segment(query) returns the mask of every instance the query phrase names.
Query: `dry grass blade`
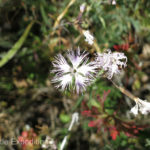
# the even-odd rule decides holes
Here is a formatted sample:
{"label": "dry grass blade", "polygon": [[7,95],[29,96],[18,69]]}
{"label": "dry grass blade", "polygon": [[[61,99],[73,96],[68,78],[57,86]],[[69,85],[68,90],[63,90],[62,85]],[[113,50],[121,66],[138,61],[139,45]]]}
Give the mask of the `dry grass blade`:
{"label": "dry grass blade", "polygon": [[[58,27],[57,26],[59,25],[59,23],[63,17],[64,17],[70,7],[74,4],[76,0],[71,0],[64,10],[57,18],[55,22],[53,27],[54,29]],[[54,33],[53,31],[52,36]]]}

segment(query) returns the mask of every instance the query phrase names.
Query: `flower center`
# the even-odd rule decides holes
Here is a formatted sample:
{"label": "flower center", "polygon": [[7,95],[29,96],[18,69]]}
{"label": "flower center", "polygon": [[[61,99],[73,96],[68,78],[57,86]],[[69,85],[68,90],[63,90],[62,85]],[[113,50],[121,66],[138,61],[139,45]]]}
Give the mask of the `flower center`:
{"label": "flower center", "polygon": [[73,75],[77,73],[77,69],[75,68],[70,68],[70,73]]}
{"label": "flower center", "polygon": [[73,73],[76,73],[78,71],[75,69],[73,69]]}

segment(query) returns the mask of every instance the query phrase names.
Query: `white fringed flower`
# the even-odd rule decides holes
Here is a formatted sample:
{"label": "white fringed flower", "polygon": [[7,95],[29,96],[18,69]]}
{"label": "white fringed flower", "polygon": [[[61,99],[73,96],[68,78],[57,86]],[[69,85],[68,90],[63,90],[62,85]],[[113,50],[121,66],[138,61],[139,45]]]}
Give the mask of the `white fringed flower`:
{"label": "white fringed flower", "polygon": [[105,71],[106,71],[107,78],[110,79],[112,78],[114,74],[119,74],[122,68],[127,66],[127,57],[123,54],[125,53],[121,53],[117,52],[112,53],[111,50],[107,50],[107,53],[99,53],[97,56],[97,62],[100,68],[104,70]]}
{"label": "white fringed flower", "polygon": [[94,41],[94,37],[92,36],[88,30],[84,31],[83,32],[83,33],[86,39],[85,40],[88,44],[92,45]]}
{"label": "white fringed flower", "polygon": [[87,57],[88,53],[84,51],[81,55],[80,50],[79,47],[77,51],[73,51],[73,50],[67,52],[66,59],[60,54],[58,54],[52,64],[53,64],[54,70],[53,68],[52,73],[55,73],[55,77],[52,80],[52,82],[57,84],[56,87],[56,88],[60,88],[63,90],[73,87],[74,91],[75,89],[77,93],[84,91],[86,86],[87,86],[92,82],[94,78],[94,74],[96,73],[96,67],[95,62],[89,62],[88,64],[88,59]]}
{"label": "white fringed flower", "polygon": [[131,109],[131,113],[133,113],[135,115],[139,114],[137,113],[140,112],[143,114],[148,114],[150,111],[150,102],[144,101],[138,98],[138,99],[135,106]]}
{"label": "white fringed flower", "polygon": [[112,5],[116,5],[116,0],[112,0]]}

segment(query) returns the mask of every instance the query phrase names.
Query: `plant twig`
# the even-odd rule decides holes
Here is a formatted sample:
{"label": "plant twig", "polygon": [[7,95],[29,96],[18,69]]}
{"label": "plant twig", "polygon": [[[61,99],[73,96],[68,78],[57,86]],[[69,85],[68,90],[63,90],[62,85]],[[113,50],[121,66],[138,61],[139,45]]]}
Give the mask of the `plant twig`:
{"label": "plant twig", "polygon": [[139,98],[135,96],[130,92],[124,88],[119,86],[114,82],[111,80],[110,80],[116,88],[120,90],[120,91],[131,99],[135,101],[135,103],[136,101],[137,103]]}
{"label": "plant twig", "polygon": [[[70,7],[74,4],[76,0],[71,0],[64,10],[57,18],[54,24],[53,29],[55,30],[55,27],[56,29],[59,24],[61,20],[65,15]],[[52,35],[56,32],[55,31],[51,33],[51,35]]]}
{"label": "plant twig", "polygon": [[[83,32],[86,30],[84,30],[76,23],[73,24],[75,29],[80,32],[81,35],[83,35]],[[96,50],[97,52],[101,52],[100,48],[96,40],[94,40],[93,46]]]}

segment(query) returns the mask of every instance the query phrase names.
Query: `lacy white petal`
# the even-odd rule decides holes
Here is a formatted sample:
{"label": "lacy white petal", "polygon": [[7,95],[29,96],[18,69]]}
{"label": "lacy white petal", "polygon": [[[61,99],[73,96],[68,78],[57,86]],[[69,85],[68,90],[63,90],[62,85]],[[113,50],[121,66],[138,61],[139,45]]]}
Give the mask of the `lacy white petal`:
{"label": "lacy white petal", "polygon": [[78,74],[76,74],[75,77],[75,87],[78,94],[81,90],[81,92],[85,90],[85,88],[87,85],[87,79],[84,77]]}
{"label": "lacy white petal", "polygon": [[68,51],[67,57],[70,61],[72,64],[74,68],[76,68],[82,63],[86,60],[87,59],[85,59],[88,54],[88,53],[84,51],[81,55],[80,52],[80,50],[79,47],[77,51],[70,50],[72,51]]}
{"label": "lacy white petal", "polygon": [[133,113],[135,115],[139,114],[138,113],[138,104],[137,104],[131,109],[131,113]]}
{"label": "lacy white petal", "polygon": [[106,71],[107,78],[110,79],[112,78],[114,74],[120,74],[120,69],[127,66],[126,64],[127,62],[127,57],[123,54],[125,53],[121,53],[117,52],[112,53],[111,50],[107,50],[107,52],[106,53],[102,53],[97,55],[97,62],[99,67],[105,71]]}
{"label": "lacy white petal", "polygon": [[63,90],[67,89],[66,88],[71,86],[72,82],[72,76],[69,74],[65,74],[67,75],[59,76],[61,77],[57,76],[52,80],[53,83],[57,83],[56,88],[61,88]]}
{"label": "lacy white petal", "polygon": [[148,114],[150,111],[150,103],[146,101],[142,101],[144,100],[139,99],[139,111],[143,114]]}
{"label": "lacy white petal", "polygon": [[78,69],[78,72],[85,76],[92,77],[96,71],[95,72],[96,66],[95,64],[95,66],[89,63],[90,64],[85,64],[81,65]]}
{"label": "lacy white petal", "polygon": [[54,69],[50,72],[57,73],[58,75],[61,74],[66,73],[70,71],[70,67],[66,60],[65,59],[61,54],[59,54],[54,58],[56,59],[52,62]]}
{"label": "lacy white petal", "polygon": [[88,44],[92,45],[94,40],[94,38],[90,33],[88,30],[86,31],[83,32],[83,33],[86,39],[85,40],[87,43],[88,41]]}
{"label": "lacy white petal", "polygon": [[144,101],[140,99],[138,99],[135,106],[131,109],[131,112],[135,114],[136,116],[138,113],[138,111],[142,113],[143,114],[148,114],[150,111],[150,103],[146,101]]}

